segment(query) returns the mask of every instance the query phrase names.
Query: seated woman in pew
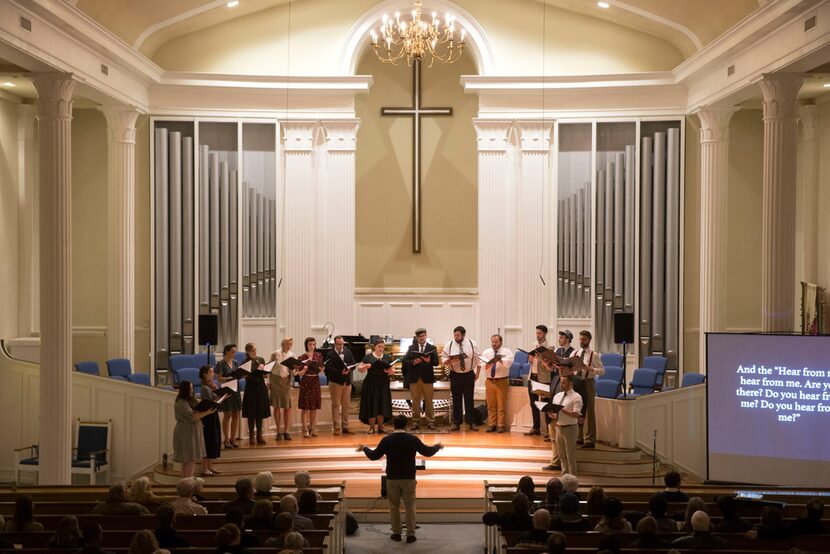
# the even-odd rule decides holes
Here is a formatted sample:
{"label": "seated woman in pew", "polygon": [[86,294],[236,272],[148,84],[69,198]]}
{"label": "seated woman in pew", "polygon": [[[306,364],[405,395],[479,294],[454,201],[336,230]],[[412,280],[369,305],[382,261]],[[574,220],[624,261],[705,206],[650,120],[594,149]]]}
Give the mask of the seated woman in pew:
{"label": "seated woman in pew", "polygon": [[46,544],[46,548],[52,549],[71,550],[77,549],[83,547],[83,541],[77,517],[70,515],[62,518],[59,523],[55,533]]}
{"label": "seated woman in pew", "polygon": [[579,514],[579,500],[573,493],[564,493],[559,500],[559,513],[552,518],[548,529],[564,532],[584,532],[592,530],[592,526],[588,518]]}
{"label": "seated woman in pew", "polygon": [[274,521],[275,515],[273,511],[273,505],[270,499],[259,499],[256,502],[250,516],[246,519],[244,528],[256,531],[272,531],[274,528]]}
{"label": "seated woman in pew", "polygon": [[586,515],[601,516],[607,496],[604,489],[599,486],[593,486],[590,490],[586,502]]}
{"label": "seated woman in pew", "polygon": [[702,511],[708,515],[708,508],[702,498],[698,497],[693,497],[689,499],[686,509],[684,521],[682,523],[678,523],[679,530],[683,532],[692,532],[693,530],[691,519],[694,513],[698,511]]}
{"label": "seated woman in pew", "polygon": [[300,494],[298,501],[298,513],[305,516],[317,514],[317,493],[313,490],[307,489]]}
{"label": "seated woman in pew", "polygon": [[92,509],[91,513],[99,515],[145,515],[150,513],[145,507],[137,503],[129,501],[126,494],[127,490],[126,483],[122,481],[114,484],[109,487],[107,498],[100,502]]}
{"label": "seated woman in pew", "polygon": [[758,524],[754,525],[752,530],[748,531],[745,536],[751,540],[767,540],[771,541],[788,539],[791,535],[790,530],[784,525],[783,514],[782,510],[773,506],[765,506],[763,510]]}
{"label": "seated woman in pew", "polygon": [[129,546],[128,554],[154,554],[159,548],[158,542],[152,531],[145,529],[143,529],[136,532]]}
{"label": "seated woman in pew", "polygon": [[721,495],[716,499],[716,503],[722,516],[720,521],[713,531],[720,533],[742,533],[750,530],[751,526],[749,522],[737,515],[737,507],[736,502],[733,496],[725,495]]}
{"label": "seated woman in pew", "polygon": [[216,533],[216,538],[217,554],[247,554],[250,552],[241,545],[241,533],[239,528],[233,524],[226,524],[219,528]]}
{"label": "seated woman in pew", "polygon": [[155,516],[157,527],[153,532],[161,548],[167,549],[172,548],[187,548],[190,546],[187,538],[180,534],[174,527],[176,514],[174,508],[169,504],[163,504],[157,510]]}
{"label": "seated woman in pew", "polygon": [[28,495],[21,495],[15,501],[15,506],[13,519],[7,520],[3,528],[3,532],[8,533],[20,532],[22,533],[41,532],[45,530],[41,523],[35,521],[33,515],[33,508],[34,506],[32,497]]}
{"label": "seated woman in pew", "polygon": [[171,502],[174,497],[164,497],[156,495],[151,489],[151,484],[148,477],[142,476],[133,481],[127,496],[128,500],[142,505],[152,510],[165,503]]}
{"label": "seated woman in pew", "polygon": [[623,503],[618,499],[614,497],[609,497],[606,501],[602,516],[594,531],[602,533],[632,533],[632,524],[623,517]]}
{"label": "seated woman in pew", "polygon": [[176,514],[191,515],[205,515],[208,513],[206,508],[198,503],[192,498],[197,485],[197,481],[204,481],[204,479],[188,477],[180,480],[176,486],[178,496],[171,504]]}
{"label": "seated woman in pew", "polygon": [[285,538],[283,549],[288,550],[294,553],[302,553],[303,549],[309,547],[308,540],[303,537],[299,532],[291,531]]}
{"label": "seated woman in pew", "polygon": [[636,548],[640,549],[653,548],[665,548],[669,545],[658,536],[660,529],[657,520],[651,516],[646,516],[639,520],[636,529],[638,536],[634,541],[629,544],[629,548]]}
{"label": "seated woman in pew", "polygon": [[258,500],[262,498],[274,500],[278,500],[272,492],[273,484],[273,474],[269,471],[265,471],[257,474],[253,481],[255,491],[254,498]]}
{"label": "seated woman in pew", "polygon": [[[277,515],[275,522],[276,535],[267,539],[264,545],[265,547],[276,548],[286,548],[286,541],[288,536],[292,533],[296,533],[293,519],[290,513],[284,512]],[[309,544],[307,539],[303,538],[303,546],[308,548]]]}

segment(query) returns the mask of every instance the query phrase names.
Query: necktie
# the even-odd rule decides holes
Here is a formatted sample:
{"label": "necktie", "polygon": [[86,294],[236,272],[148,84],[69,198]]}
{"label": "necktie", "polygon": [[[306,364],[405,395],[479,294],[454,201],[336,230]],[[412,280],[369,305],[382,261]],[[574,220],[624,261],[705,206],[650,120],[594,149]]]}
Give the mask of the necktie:
{"label": "necktie", "polygon": [[[491,366],[490,379],[495,378],[497,361],[496,363],[495,361]],[[498,350],[494,350],[494,359],[498,354]]]}
{"label": "necktie", "polygon": [[[461,371],[465,371],[465,361],[463,356],[459,358],[460,366]],[[463,341],[458,343],[459,349],[461,354],[464,354],[463,345]]]}
{"label": "necktie", "polygon": [[424,348],[423,345],[419,345],[419,353],[423,353],[424,352]]}

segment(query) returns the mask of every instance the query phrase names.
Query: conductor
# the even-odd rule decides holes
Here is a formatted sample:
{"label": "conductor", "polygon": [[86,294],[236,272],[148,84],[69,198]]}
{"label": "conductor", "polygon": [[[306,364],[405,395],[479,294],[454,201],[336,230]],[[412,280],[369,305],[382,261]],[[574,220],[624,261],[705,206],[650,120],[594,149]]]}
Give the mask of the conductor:
{"label": "conductor", "polygon": [[415,458],[417,453],[430,458],[444,447],[441,443],[430,446],[425,445],[419,438],[406,432],[407,417],[398,415],[394,420],[394,432],[382,438],[375,450],[360,444],[355,451],[364,453],[370,460],[378,460],[386,454],[387,459],[386,470],[388,495],[392,532],[391,539],[398,542],[402,540],[401,534],[400,503],[403,498],[406,514],[407,543],[416,542],[415,530],[416,468]]}

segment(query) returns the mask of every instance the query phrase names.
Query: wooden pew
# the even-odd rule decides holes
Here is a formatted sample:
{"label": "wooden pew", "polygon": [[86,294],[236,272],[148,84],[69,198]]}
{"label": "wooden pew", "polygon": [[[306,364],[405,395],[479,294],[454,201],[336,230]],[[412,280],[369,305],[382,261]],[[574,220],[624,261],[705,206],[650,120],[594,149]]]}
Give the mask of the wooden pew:
{"label": "wooden pew", "polygon": [[[34,511],[35,517],[42,515],[65,514],[91,514],[93,509],[98,503],[98,501],[36,501],[34,504]],[[227,501],[221,500],[210,500],[201,503],[207,510],[209,514],[224,514],[224,507]],[[339,505],[341,501],[333,500],[318,501],[317,510],[322,513],[333,513],[335,507]],[[13,515],[14,511],[14,502],[0,502],[0,514],[6,517]]]}
{"label": "wooden pew", "polygon": [[[2,536],[14,545],[20,544],[25,549],[45,547],[53,533],[49,532],[38,532],[34,533],[8,533]],[[191,546],[198,547],[215,547],[216,530],[188,530],[179,532],[187,539]],[[135,535],[135,531],[104,531],[103,544],[116,548],[123,547],[129,547],[130,543]],[[329,530],[311,530],[300,533],[309,541],[309,546],[322,549],[324,541],[328,536]],[[274,536],[275,532],[259,531],[254,531],[263,545],[269,537]]]}

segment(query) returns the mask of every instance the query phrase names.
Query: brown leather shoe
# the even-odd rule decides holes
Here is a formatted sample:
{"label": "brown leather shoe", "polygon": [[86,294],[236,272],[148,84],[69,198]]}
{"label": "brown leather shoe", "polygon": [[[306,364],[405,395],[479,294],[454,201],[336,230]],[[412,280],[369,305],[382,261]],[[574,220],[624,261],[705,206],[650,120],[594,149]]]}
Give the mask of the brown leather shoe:
{"label": "brown leather shoe", "polygon": [[540,435],[541,433],[539,429],[531,428],[530,430],[524,433],[525,436],[529,436]]}

